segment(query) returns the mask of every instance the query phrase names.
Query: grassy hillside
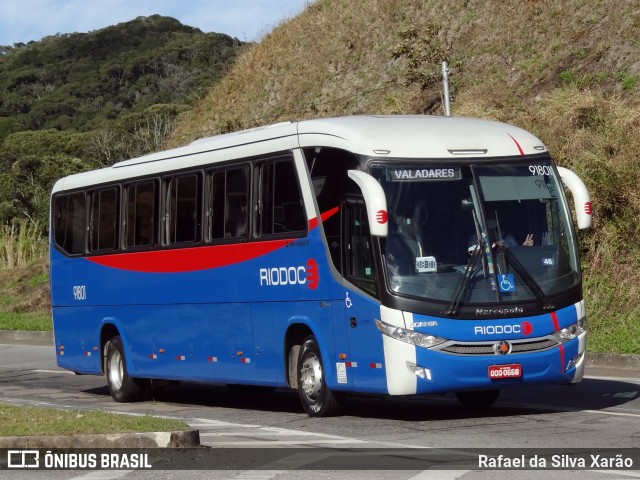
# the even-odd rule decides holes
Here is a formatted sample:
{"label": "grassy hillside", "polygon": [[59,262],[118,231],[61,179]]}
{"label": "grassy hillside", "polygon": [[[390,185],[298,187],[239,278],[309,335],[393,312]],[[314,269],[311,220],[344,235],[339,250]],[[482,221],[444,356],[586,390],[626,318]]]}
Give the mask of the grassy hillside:
{"label": "grassy hillside", "polygon": [[499,119],[528,129],[543,139],[559,164],[575,170],[589,186],[595,206],[594,229],[580,235],[592,350],[640,353],[640,170],[637,159],[640,148],[640,13],[636,1],[581,0],[510,2],[483,0],[318,0],[297,17],[279,26],[266,38],[243,53],[228,74],[193,111],[183,114],[169,144],[180,145],[199,137],[284,120],[365,113],[442,113],[438,74],[441,59],[450,61],[454,115]]}

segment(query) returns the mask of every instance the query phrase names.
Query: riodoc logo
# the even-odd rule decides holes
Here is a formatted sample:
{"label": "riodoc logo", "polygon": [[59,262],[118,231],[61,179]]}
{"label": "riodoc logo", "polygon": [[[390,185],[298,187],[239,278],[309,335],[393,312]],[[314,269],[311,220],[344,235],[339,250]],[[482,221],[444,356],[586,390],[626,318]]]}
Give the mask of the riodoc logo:
{"label": "riodoc logo", "polygon": [[530,335],[533,330],[532,323],[525,321],[520,324],[504,325],[484,325],[480,326],[478,325],[474,326],[474,335],[484,335],[507,334],[517,334]]}
{"label": "riodoc logo", "polygon": [[310,257],[304,266],[273,267],[267,268],[260,268],[259,272],[260,282],[260,286],[276,286],[299,285],[306,285],[309,289],[314,290],[318,287],[319,281],[319,273],[317,264],[315,260]]}

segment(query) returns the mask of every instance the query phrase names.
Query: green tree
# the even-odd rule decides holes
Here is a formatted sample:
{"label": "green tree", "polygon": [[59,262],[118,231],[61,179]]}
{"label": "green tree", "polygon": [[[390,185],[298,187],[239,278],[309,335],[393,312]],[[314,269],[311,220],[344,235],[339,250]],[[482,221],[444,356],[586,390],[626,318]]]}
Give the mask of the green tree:
{"label": "green tree", "polygon": [[0,186],[2,190],[0,194],[0,214],[5,217],[0,219],[4,223],[11,223],[23,218],[27,218],[44,233],[47,231],[48,223],[49,199],[52,186],[58,178],[85,170],[86,166],[81,159],[64,154],[55,154],[44,156],[25,155],[13,164],[10,172],[0,175]]}

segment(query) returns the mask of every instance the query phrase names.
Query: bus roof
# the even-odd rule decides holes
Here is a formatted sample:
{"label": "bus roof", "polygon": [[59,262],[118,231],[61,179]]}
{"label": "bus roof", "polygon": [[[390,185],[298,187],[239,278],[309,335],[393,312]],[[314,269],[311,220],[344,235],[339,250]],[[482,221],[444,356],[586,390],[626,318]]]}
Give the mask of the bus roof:
{"label": "bus roof", "polygon": [[503,123],[474,118],[415,115],[384,115],[380,116],[356,116],[329,118],[282,123],[199,139],[186,146],[147,155],[117,163],[110,167],[69,176],[60,180],[54,185],[52,193],[86,186],[210,164],[223,161],[284,151],[300,147],[333,147],[372,157],[389,158],[428,158],[451,159],[457,158],[513,156],[546,152],[546,147],[537,137],[517,127]]}

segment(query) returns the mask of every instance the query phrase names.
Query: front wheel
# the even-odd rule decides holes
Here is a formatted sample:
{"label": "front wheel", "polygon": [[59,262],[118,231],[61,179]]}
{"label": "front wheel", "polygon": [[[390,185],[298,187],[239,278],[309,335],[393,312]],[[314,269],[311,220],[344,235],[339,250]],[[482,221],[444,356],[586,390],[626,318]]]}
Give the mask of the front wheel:
{"label": "front wheel", "polygon": [[106,365],[106,373],[109,392],[114,400],[122,403],[138,401],[143,397],[145,381],[130,377],[127,371],[124,353],[124,350],[120,336],[115,336],[110,341],[107,348]]}
{"label": "front wheel", "polygon": [[341,405],[335,395],[326,385],[322,360],[319,347],[314,336],[308,336],[302,344],[299,354],[298,361],[298,390],[300,399],[304,409],[312,417],[323,417],[337,415],[341,410]]}
{"label": "front wheel", "polygon": [[471,409],[485,409],[490,407],[498,398],[500,391],[498,388],[493,390],[467,391],[456,392],[456,396],[461,404],[465,407]]}

